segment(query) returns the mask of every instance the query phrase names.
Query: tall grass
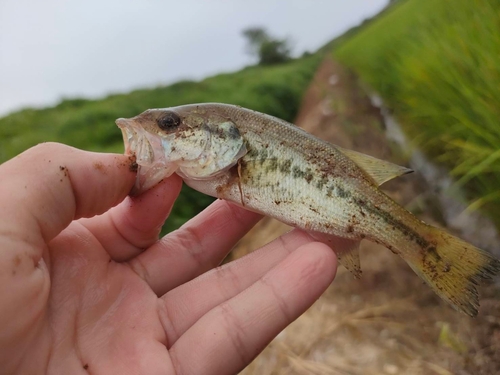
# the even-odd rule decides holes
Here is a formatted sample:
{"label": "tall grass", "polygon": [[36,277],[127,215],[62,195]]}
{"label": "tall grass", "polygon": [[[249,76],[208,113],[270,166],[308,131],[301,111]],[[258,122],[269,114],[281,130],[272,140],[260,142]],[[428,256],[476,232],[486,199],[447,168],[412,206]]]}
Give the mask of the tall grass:
{"label": "tall grass", "polygon": [[392,109],[415,144],[422,148],[434,159],[448,166],[461,184],[465,185],[473,203],[472,207],[484,207],[500,225],[500,0],[406,0],[396,5],[353,37],[336,49],[335,54],[340,61],[352,68],[373,88],[381,94],[388,106]]}
{"label": "tall grass", "polygon": [[[57,106],[40,110],[26,109],[9,115],[0,119],[0,163],[41,142],[52,141],[60,142],[87,150],[123,153],[123,143],[121,133],[114,123],[115,118],[134,116],[149,108],[161,108],[197,102],[222,102],[236,104],[264,112],[292,121],[298,111],[302,95],[309,83],[321,58],[320,54],[268,67],[249,67],[234,73],[217,75],[199,82],[185,81],[168,86],[134,91],[128,94],[113,95],[100,100],[72,99],[64,100]],[[210,203],[213,199],[184,187],[165,228],[168,231],[175,229]]]}

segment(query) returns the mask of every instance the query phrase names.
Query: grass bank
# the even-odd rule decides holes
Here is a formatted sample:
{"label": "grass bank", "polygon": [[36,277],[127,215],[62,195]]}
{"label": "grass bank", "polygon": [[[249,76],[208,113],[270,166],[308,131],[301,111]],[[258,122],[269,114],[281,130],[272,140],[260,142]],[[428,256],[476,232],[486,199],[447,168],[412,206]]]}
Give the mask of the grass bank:
{"label": "grass bank", "polygon": [[[63,143],[87,150],[123,153],[123,143],[121,133],[114,123],[117,117],[132,117],[149,108],[160,108],[199,102],[222,102],[236,104],[292,121],[298,111],[302,96],[310,81],[321,58],[319,54],[277,65],[265,67],[261,66],[253,66],[234,73],[222,74],[197,82],[191,81],[179,82],[169,86],[134,91],[127,94],[112,95],[100,100],[72,99],[64,100],[55,107],[35,110],[27,109],[14,113],[0,119],[0,163],[41,142],[52,141]],[[212,199],[185,187],[182,192],[165,227],[167,231],[175,229],[210,203]]]}
{"label": "grass bank", "polygon": [[365,82],[382,95],[387,105],[391,108],[414,143],[435,160],[449,167],[460,183],[465,185],[473,207],[485,209],[500,225],[500,0],[407,0],[398,3],[336,49],[334,54],[341,62],[355,70]]}

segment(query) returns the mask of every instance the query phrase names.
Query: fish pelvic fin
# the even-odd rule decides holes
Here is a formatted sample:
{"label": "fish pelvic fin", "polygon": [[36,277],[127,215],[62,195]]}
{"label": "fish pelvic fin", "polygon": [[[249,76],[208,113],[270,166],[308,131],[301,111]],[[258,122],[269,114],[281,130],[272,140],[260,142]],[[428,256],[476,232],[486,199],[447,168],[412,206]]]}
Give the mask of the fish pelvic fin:
{"label": "fish pelvic fin", "polygon": [[308,233],[316,240],[321,242],[327,245],[335,252],[340,263],[358,279],[360,278],[362,273],[361,269],[359,252],[360,240],[354,240],[333,235],[315,232],[313,233]]}
{"label": "fish pelvic fin", "polygon": [[477,315],[479,306],[479,296],[476,288],[482,281],[490,279],[500,272],[500,261],[488,253],[440,229],[428,226],[429,234],[428,238],[431,245],[420,252],[420,259],[410,260],[406,259],[411,268],[444,300],[451,304],[453,308],[472,317]]}
{"label": "fish pelvic fin", "polygon": [[337,146],[338,149],[345,155],[353,161],[371,177],[374,182],[379,186],[388,181],[399,176],[413,172],[414,170],[404,167],[382,160],[354,151],[342,148]]}

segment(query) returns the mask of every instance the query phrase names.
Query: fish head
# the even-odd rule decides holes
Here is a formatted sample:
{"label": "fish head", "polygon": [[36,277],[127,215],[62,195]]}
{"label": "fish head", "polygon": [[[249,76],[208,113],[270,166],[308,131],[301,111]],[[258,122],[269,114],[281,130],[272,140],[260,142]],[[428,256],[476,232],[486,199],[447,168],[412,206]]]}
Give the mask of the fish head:
{"label": "fish head", "polygon": [[161,109],[150,109],[130,119],[121,118],[115,121],[122,131],[126,154],[135,156],[138,167],[138,174],[133,193],[138,194],[152,187],[175,172],[184,178],[197,180],[213,178],[233,167],[242,156],[246,154],[246,149],[244,139],[234,122],[216,112],[192,105]]}

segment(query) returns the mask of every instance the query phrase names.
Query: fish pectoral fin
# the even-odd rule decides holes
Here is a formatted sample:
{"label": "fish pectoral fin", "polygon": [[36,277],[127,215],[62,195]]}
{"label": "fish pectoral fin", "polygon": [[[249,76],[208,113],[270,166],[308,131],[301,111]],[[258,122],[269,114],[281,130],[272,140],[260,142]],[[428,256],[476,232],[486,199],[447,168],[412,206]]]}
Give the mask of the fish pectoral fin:
{"label": "fish pectoral fin", "polygon": [[359,250],[360,240],[354,240],[333,235],[314,232],[314,233],[308,232],[314,239],[327,245],[335,252],[340,263],[358,279],[361,277],[362,270],[361,272]]}
{"label": "fish pectoral fin", "polygon": [[388,181],[399,176],[413,172],[414,170],[404,167],[382,160],[354,151],[337,147],[340,151],[352,160],[368,174],[379,186]]}

